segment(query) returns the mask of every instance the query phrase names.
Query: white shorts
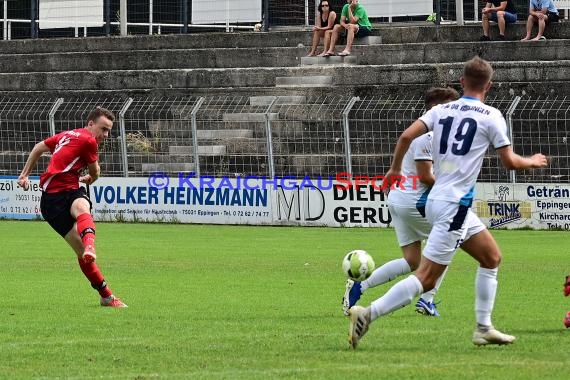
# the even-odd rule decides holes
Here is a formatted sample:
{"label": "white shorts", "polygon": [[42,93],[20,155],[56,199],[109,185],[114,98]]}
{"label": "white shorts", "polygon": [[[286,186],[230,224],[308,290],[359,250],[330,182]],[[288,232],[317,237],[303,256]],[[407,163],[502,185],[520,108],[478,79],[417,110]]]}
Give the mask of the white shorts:
{"label": "white shorts", "polygon": [[427,240],[427,243],[423,251],[423,256],[436,263],[443,265],[449,265],[453,258],[458,247],[472,236],[480,232],[486,228],[474,212],[466,206],[462,206],[457,203],[439,200],[428,200],[426,206],[426,214],[428,221],[432,224],[432,228]]}
{"label": "white shorts", "polygon": [[427,219],[421,215],[415,207],[407,207],[389,204],[388,208],[392,217],[392,223],[395,229],[399,245],[401,247],[405,246],[418,241],[421,241],[427,238],[431,228],[431,226]]}

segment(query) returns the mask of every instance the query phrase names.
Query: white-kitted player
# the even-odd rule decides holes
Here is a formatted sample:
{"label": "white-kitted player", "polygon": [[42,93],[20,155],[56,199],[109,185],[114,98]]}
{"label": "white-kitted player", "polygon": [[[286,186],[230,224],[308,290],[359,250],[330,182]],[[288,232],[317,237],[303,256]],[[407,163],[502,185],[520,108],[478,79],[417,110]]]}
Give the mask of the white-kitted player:
{"label": "white-kitted player", "polygon": [[355,306],[350,309],[349,344],[355,348],[374,320],[407,305],[422,292],[431,290],[450,263],[459,246],[479,262],[475,284],[476,292],[475,311],[477,324],[472,340],[475,345],[514,343],[515,337],[494,329],[491,319],[497,287],[497,273],[501,258],[500,249],[490,233],[471,210],[475,184],[489,145],[493,145],[503,165],[508,169],[527,169],[545,167],[548,161],[543,154],[536,154],[530,157],[523,157],[513,152],[507,133],[506,123],[500,111],[483,103],[490,88],[493,70],[490,64],[477,56],[464,65],[463,76],[459,79],[465,93],[459,100],[434,107],[416,121],[402,133],[397,143],[391,167],[385,177],[390,178],[401,175],[403,158],[413,140],[423,134],[433,130],[433,164],[436,181],[428,197],[426,205],[426,216],[432,226],[419,268],[416,272],[393,286],[384,296],[376,300],[368,307]]}
{"label": "white-kitted player", "polygon": [[[393,280],[398,277],[416,270],[420,264],[421,256],[421,243],[428,237],[431,227],[425,215],[425,203],[430,190],[435,180],[432,169],[432,143],[433,133],[429,132],[414,139],[404,157],[402,163],[402,175],[405,180],[400,186],[395,186],[390,191],[388,197],[389,208],[399,245],[404,258],[394,259],[375,269],[369,278],[361,282],[347,280],[345,294],[343,298],[343,312],[348,316],[348,310],[357,303],[363,293],[367,290]],[[435,87],[426,91],[424,101],[426,111],[436,105],[450,102],[459,99],[457,91],[449,87]],[[416,305],[416,311],[427,316],[440,316],[433,299],[444,276],[442,274],[434,289],[422,294]]]}

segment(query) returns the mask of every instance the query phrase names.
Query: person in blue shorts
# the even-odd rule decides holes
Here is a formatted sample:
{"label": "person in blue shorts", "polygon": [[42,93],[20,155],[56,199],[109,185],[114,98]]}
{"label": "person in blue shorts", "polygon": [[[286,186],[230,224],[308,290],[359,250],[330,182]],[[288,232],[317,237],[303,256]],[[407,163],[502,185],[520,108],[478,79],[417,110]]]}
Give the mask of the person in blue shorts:
{"label": "person in blue shorts", "polygon": [[497,22],[499,29],[499,33],[498,40],[506,40],[505,34],[506,24],[511,24],[517,22],[517,12],[512,0],[490,0],[482,10],[482,18],[483,36],[479,39],[482,41],[489,41],[491,40],[489,32],[490,21]]}
{"label": "person in blue shorts", "polygon": [[[552,0],[530,0],[528,15],[526,26],[526,35],[521,41],[532,41],[547,40],[543,35],[547,25],[550,23],[559,21],[559,17],[558,10]],[[538,33],[536,37],[531,39],[531,34],[533,26],[536,21],[538,24]]]}

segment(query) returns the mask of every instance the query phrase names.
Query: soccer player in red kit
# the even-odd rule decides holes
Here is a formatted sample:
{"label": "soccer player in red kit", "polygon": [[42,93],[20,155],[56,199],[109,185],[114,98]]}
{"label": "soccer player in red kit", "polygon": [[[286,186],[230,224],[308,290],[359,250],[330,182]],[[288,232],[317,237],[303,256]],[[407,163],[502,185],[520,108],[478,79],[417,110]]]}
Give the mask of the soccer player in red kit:
{"label": "soccer player in red kit", "polygon": [[[40,176],[40,185],[42,192],[40,206],[42,215],[52,228],[61,235],[76,253],[81,270],[101,297],[100,305],[112,307],[128,307],[120,299],[114,296],[95,262],[96,258],[95,243],[95,226],[91,213],[92,205],[84,187],[79,187],[79,183],[92,184],[100,175],[100,167],[98,161],[98,145],[109,136],[115,117],[111,111],[98,107],[89,113],[86,127],[62,132],[37,143],[32,150],[18,179],[18,185],[27,190],[30,184],[28,176],[43,153],[52,152],[47,170]],[[89,174],[81,176],[80,174],[86,167]]]}

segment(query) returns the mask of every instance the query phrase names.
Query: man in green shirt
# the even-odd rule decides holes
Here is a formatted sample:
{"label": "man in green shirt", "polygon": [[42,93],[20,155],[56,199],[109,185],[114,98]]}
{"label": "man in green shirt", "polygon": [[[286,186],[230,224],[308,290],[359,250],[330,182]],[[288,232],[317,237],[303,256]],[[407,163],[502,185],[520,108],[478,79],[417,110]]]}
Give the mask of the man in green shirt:
{"label": "man in green shirt", "polygon": [[328,51],[324,52],[321,56],[327,57],[335,54],[334,49],[335,46],[341,33],[346,31],[346,37],[347,39],[345,49],[338,55],[343,56],[351,55],[351,50],[354,39],[370,35],[372,27],[371,23],[369,22],[367,12],[363,6],[359,4],[359,0],[347,0],[347,4],[345,4],[342,10],[340,24],[335,25],[332,33],[330,46]]}

